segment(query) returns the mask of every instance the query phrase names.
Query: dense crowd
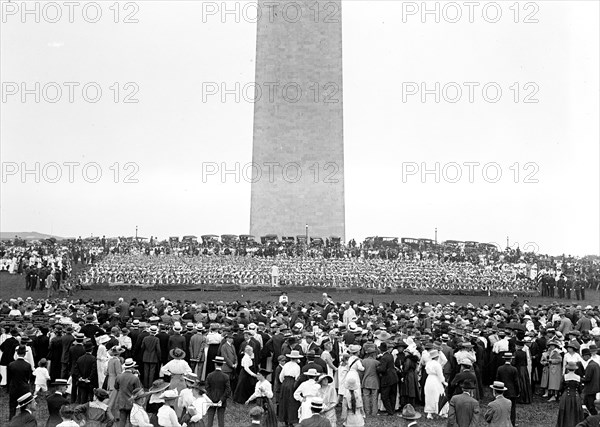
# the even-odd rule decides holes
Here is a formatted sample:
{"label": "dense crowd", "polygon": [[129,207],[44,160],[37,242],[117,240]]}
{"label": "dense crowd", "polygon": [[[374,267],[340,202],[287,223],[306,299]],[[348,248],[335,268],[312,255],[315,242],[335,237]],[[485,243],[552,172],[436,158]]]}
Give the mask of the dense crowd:
{"label": "dense crowd", "polygon": [[[223,427],[227,401],[260,406],[252,415],[266,427],[301,425],[337,426],[361,427],[370,416],[400,414],[409,421],[421,416],[414,408],[422,407],[428,418],[447,418],[450,426],[468,427],[482,418],[493,426],[516,426],[516,406],[530,404],[535,393],[548,399],[548,410],[557,411],[556,427],[597,426],[600,421],[600,357],[597,352],[600,341],[600,307],[569,304],[534,305],[515,296],[511,305],[460,306],[454,303],[334,302],[326,293],[320,302],[290,301],[284,291],[277,302],[212,302],[155,300],[109,301],[11,299],[0,305],[0,374],[9,394],[10,426],[36,425],[35,406],[46,402],[50,418],[46,426],[70,426],[86,419],[86,425],[181,426],[212,426],[216,414],[219,427]],[[493,400],[480,414],[480,401],[491,387]]]}

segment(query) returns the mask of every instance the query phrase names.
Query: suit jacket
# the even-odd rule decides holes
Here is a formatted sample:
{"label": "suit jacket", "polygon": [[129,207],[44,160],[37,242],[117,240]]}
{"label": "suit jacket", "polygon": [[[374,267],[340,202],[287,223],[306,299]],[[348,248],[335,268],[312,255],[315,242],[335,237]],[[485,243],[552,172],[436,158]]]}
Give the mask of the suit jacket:
{"label": "suit jacket", "polygon": [[89,382],[84,381],[80,381],[77,385],[82,385],[86,384],[90,388],[94,388],[98,387],[98,377],[96,357],[89,353],[85,353],[84,355],[79,357],[75,363],[73,370],[73,377],[80,380],[85,379],[89,380]]}
{"label": "suit jacket", "polygon": [[237,357],[235,353],[235,348],[231,345],[224,343],[221,347],[221,356],[225,359],[225,363],[222,368],[223,372],[227,374],[234,371],[234,366],[237,362]]}
{"label": "suit jacket", "polygon": [[9,394],[18,397],[30,391],[30,383],[33,373],[31,365],[22,358],[18,358],[15,361],[10,363],[7,368],[7,382]]}
{"label": "suit jacket", "polygon": [[11,421],[7,425],[7,427],[37,427],[38,425],[35,417],[29,412],[26,410],[22,411],[13,417]]}
{"label": "suit jacket", "polygon": [[70,403],[62,394],[54,393],[46,398],[48,408],[49,418],[46,423],[46,427],[54,427],[62,422],[62,418],[59,413],[61,407]]}
{"label": "suit jacket", "polygon": [[379,359],[380,365],[376,368],[377,372],[381,375],[381,379],[380,383],[381,387],[391,386],[398,383],[398,378],[395,369],[393,357],[389,352],[385,352]]}
{"label": "suit jacket", "polygon": [[144,337],[141,345],[140,350],[142,353],[142,362],[147,363],[157,363],[161,361],[161,348],[159,340],[155,335],[149,335]]}
{"label": "suit jacket", "polygon": [[507,398],[514,398],[520,395],[518,377],[518,373],[517,369],[513,366],[505,363],[505,364],[499,367],[497,371],[496,379],[504,383],[507,389],[503,395]]}
{"label": "suit jacket", "polygon": [[138,377],[130,371],[127,370],[116,377],[114,386],[117,391],[115,402],[115,408],[118,409],[131,410],[133,403],[130,399],[132,395],[133,390],[142,386],[142,385]]}
{"label": "suit jacket", "polygon": [[576,425],[576,427],[598,427],[600,424],[600,414],[598,415],[588,416],[588,417]]}
{"label": "suit jacket", "polygon": [[454,396],[450,399],[449,406],[448,420],[447,427],[473,427],[477,426],[478,420],[478,415],[480,411],[479,402],[469,395],[465,393],[463,393]]}
{"label": "suit jacket", "polygon": [[[61,362],[64,363],[68,364],[69,362],[69,350],[74,340],[74,339],[73,335],[69,333],[65,333],[61,338],[62,350]],[[75,361],[70,362],[74,364]]]}
{"label": "suit jacket", "polygon": [[71,364],[72,364],[71,370],[71,374],[72,376],[75,368],[75,363],[79,358],[85,354],[85,349],[83,345],[77,344],[72,344],[70,349],[69,350],[69,359]]}
{"label": "suit jacket", "polygon": [[488,409],[484,416],[485,420],[489,423],[489,427],[513,427],[510,417],[511,411],[512,402],[503,396],[498,396],[495,400],[491,401],[488,405]]}
{"label": "suit jacket", "polygon": [[300,426],[309,427],[331,427],[331,424],[329,420],[323,417],[319,414],[313,414],[312,417],[305,419],[301,422],[300,421]]}
{"label": "suit jacket", "polygon": [[362,388],[373,389],[379,390],[379,377],[377,373],[377,367],[379,366],[380,362],[373,358],[366,358],[361,361],[365,369],[362,373],[362,378],[361,382],[362,384]]}
{"label": "suit jacket", "polygon": [[14,361],[14,354],[16,349],[19,345],[18,340],[14,337],[11,336],[4,341],[0,346],[0,351],[2,351],[2,356],[0,359],[0,365],[4,366],[8,366],[12,362]]}
{"label": "suit jacket", "polygon": [[583,394],[594,394],[600,392],[600,366],[594,360],[590,360],[585,370],[585,374],[581,381],[584,385],[583,390]]}
{"label": "suit jacket", "polygon": [[206,379],[206,386],[207,395],[213,403],[222,402],[222,408],[226,407],[227,398],[229,397],[231,393],[229,376],[220,370],[215,370],[208,375]]}

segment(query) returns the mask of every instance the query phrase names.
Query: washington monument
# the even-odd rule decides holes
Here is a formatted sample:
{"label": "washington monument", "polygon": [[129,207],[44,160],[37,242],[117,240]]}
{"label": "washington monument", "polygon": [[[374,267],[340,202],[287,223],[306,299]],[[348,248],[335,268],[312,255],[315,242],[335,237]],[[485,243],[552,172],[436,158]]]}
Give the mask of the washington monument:
{"label": "washington monument", "polygon": [[311,236],[327,237],[336,236],[345,240],[345,224],[342,77],[342,21],[341,0],[328,1],[302,0],[258,0],[260,15],[257,28],[255,83],[260,92],[254,97],[253,162],[255,166],[251,190],[251,207],[250,234],[258,237],[269,233],[285,236],[305,235],[307,225]]}

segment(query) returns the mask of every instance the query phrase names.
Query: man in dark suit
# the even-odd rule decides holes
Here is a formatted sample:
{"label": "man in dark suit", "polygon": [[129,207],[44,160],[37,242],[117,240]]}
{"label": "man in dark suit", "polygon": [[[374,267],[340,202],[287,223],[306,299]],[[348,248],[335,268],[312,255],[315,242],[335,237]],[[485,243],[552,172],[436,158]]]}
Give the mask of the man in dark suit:
{"label": "man in dark suit", "polygon": [[234,336],[230,333],[225,335],[225,342],[221,346],[220,351],[220,355],[223,358],[224,362],[222,366],[222,372],[226,374],[231,377],[237,367],[237,357],[235,352],[234,341]]}
{"label": "man in dark suit", "polygon": [[318,397],[311,400],[311,408],[312,416],[309,418],[307,418],[300,422],[300,426],[307,427],[331,427],[331,424],[329,420],[321,416],[320,414],[323,408],[323,400]]}
{"label": "man in dark suit", "polygon": [[21,396],[17,400],[18,408],[21,410],[19,414],[13,417],[11,421],[7,425],[7,427],[37,427],[37,423],[34,412],[37,410],[37,404],[31,392],[27,392]]}
{"label": "man in dark suit", "polygon": [[594,404],[596,393],[600,392],[600,365],[593,360],[591,360],[591,352],[587,347],[581,351],[584,361],[588,362],[587,366],[585,369],[585,374],[581,381],[584,385],[583,389],[584,401],[583,402],[592,415],[597,415],[598,413]]}
{"label": "man in dark suit", "polygon": [[452,397],[449,403],[448,421],[447,426],[450,427],[469,427],[473,424],[476,425],[478,421],[479,409],[479,402],[472,397],[472,395],[476,387],[475,381],[468,379],[462,382],[462,388],[463,392]]}
{"label": "man in dark suit", "polygon": [[65,329],[65,333],[61,339],[62,346],[61,367],[61,378],[68,379],[73,363],[75,363],[75,360],[69,361],[69,351],[71,346],[74,341],[73,333],[73,329],[70,325]]}
{"label": "man in dark suit", "polygon": [[85,354],[78,358],[73,369],[73,386],[77,385],[77,403],[82,404],[92,400],[93,394],[93,389],[98,387],[98,378],[96,357],[92,355],[93,346],[91,342],[87,342],[84,344]]}
{"label": "man in dark suit", "polygon": [[395,416],[395,408],[398,378],[395,370],[394,361],[392,354],[388,350],[387,342],[383,342],[379,345],[379,349],[382,353],[382,354],[379,360],[380,364],[377,368],[377,371],[380,376],[381,398],[384,406],[389,416]]}
{"label": "man in dark suit", "polygon": [[9,419],[13,418],[15,415],[18,403],[18,399],[22,396],[31,391],[30,386],[33,371],[30,363],[24,360],[26,353],[26,346],[20,345],[16,349],[17,359],[9,364],[7,370],[7,381],[9,396]]}
{"label": "man in dark suit", "polygon": [[115,401],[115,407],[119,413],[119,426],[125,426],[128,421],[133,405],[133,401],[131,400],[134,390],[143,387],[139,379],[133,372],[133,370],[136,366],[135,362],[130,357],[124,361],[123,367],[124,371],[115,378],[115,390],[117,390],[117,395]]}
{"label": "man in dark suit", "polygon": [[[72,344],[69,350],[69,359],[71,366],[71,375],[74,380],[75,377],[74,373],[75,367],[75,363],[79,358],[85,354],[85,349],[83,343],[85,336],[83,333],[75,333],[74,336],[75,340]],[[72,387],[71,399],[71,403],[75,403],[77,400],[77,387]]]}
{"label": "man in dark suit", "polygon": [[158,327],[154,325],[150,327],[150,334],[143,338],[140,349],[142,353],[142,361],[144,365],[143,376],[143,385],[146,389],[150,388],[158,371],[158,367],[162,357],[162,354],[166,352],[161,352],[161,347],[160,342],[156,335],[158,334]]}
{"label": "man in dark suit", "polygon": [[207,391],[207,395],[211,400],[212,402],[217,403],[218,406],[212,406],[208,409],[206,427],[212,427],[215,413],[216,411],[218,424],[219,427],[224,427],[224,416],[228,397],[230,396],[231,392],[229,377],[221,371],[225,360],[220,356],[216,356],[214,360],[215,370],[208,375],[206,379]]}
{"label": "man in dark suit", "polygon": [[14,357],[15,351],[19,345],[19,341],[16,338],[19,334],[16,328],[10,328],[10,335],[0,346],[0,350],[2,353],[0,360],[0,366],[8,367],[9,364],[15,360]]}
{"label": "man in dark suit", "polygon": [[62,418],[59,412],[61,407],[69,404],[69,400],[63,396],[67,387],[67,380],[63,379],[57,379],[52,385],[56,387],[55,392],[51,395],[46,398],[47,402],[49,417],[45,427],[55,427],[62,422]]}
{"label": "man in dark suit", "polygon": [[504,384],[507,389],[504,393],[504,396],[511,401],[511,421],[514,426],[516,423],[516,407],[517,399],[520,394],[517,369],[511,365],[512,353],[508,352],[502,356],[506,363],[498,368],[496,379]]}
{"label": "man in dark suit", "polygon": [[[596,427],[600,426],[600,415],[590,415],[582,421],[575,426],[577,427]],[[600,412],[600,399],[594,401],[595,407],[596,412]]]}

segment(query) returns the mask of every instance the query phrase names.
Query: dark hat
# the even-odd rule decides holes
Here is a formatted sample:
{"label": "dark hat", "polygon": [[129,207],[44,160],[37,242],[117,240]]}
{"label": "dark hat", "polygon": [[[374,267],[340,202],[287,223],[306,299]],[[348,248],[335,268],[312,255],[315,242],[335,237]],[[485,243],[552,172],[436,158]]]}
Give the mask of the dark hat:
{"label": "dark hat", "polygon": [[109,396],[109,392],[101,388],[94,388],[93,391],[94,395],[100,400],[102,401],[108,398]]}
{"label": "dark hat", "polygon": [[591,352],[589,348],[585,348],[581,350],[581,355],[583,356],[587,355],[591,355]]}
{"label": "dark hat", "polygon": [[84,348],[86,352],[91,351],[92,351],[93,347],[94,347],[92,342],[90,341],[86,342],[84,342]]}
{"label": "dark hat", "polygon": [[475,384],[472,379],[471,379],[468,378],[463,381],[462,382],[461,386],[463,390],[471,390],[476,388]]}

